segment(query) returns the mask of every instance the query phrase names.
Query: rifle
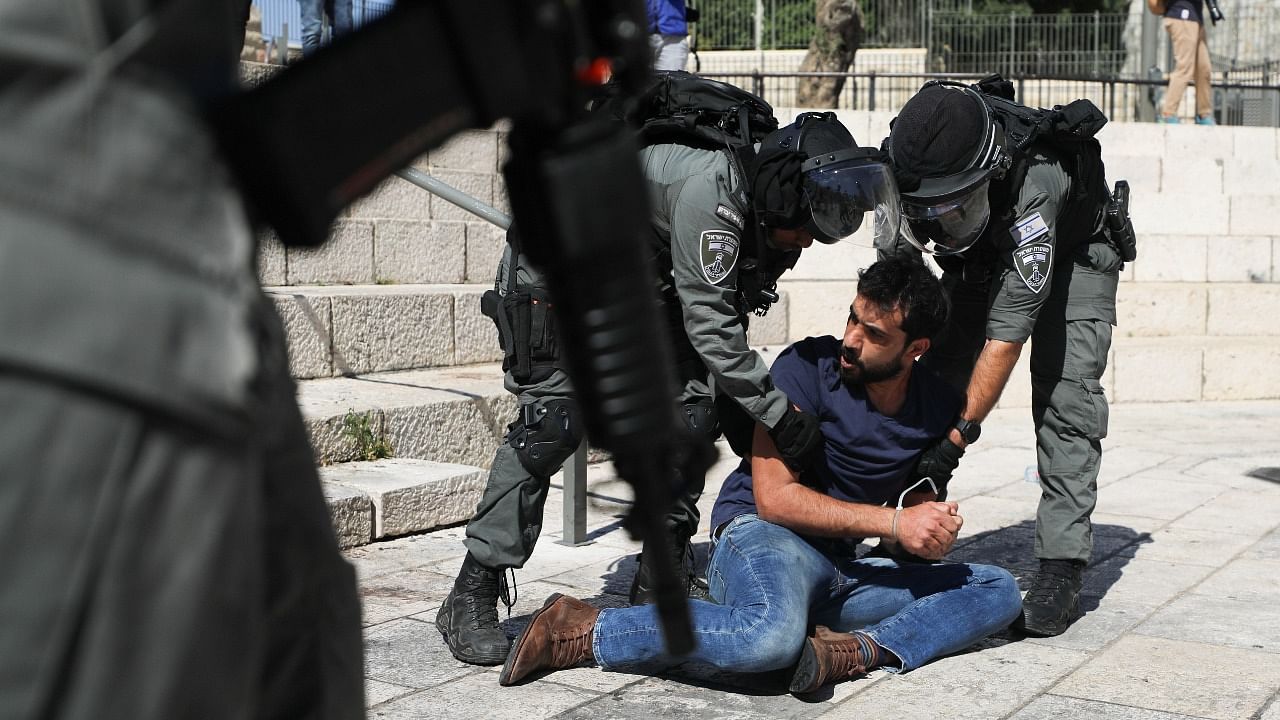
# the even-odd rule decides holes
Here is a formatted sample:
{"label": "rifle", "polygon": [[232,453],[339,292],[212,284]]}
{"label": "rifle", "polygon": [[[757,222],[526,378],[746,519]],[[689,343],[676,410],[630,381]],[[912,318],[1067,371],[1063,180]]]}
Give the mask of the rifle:
{"label": "rifle", "polygon": [[[631,533],[652,543],[668,543],[662,519],[671,501],[669,457],[685,458],[683,473],[705,472],[708,456],[676,429],[672,354],[652,303],[654,279],[642,251],[648,219],[647,195],[631,130],[585,111],[590,99],[611,73],[625,93],[635,94],[648,84],[649,64],[644,7],[638,0],[403,0],[383,17],[346,36],[255,89],[231,97],[210,112],[213,128],[253,211],[274,227],[285,245],[318,245],[341,209],[425,151],[467,127],[487,127],[502,117],[512,119],[511,158],[503,170],[515,219],[522,229],[524,253],[546,276],[558,306],[569,374],[579,395],[589,440],[612,455],[621,476],[633,486],[636,500],[626,523]],[[669,653],[687,654],[693,642],[687,605],[673,566],[658,564],[657,602]]]}

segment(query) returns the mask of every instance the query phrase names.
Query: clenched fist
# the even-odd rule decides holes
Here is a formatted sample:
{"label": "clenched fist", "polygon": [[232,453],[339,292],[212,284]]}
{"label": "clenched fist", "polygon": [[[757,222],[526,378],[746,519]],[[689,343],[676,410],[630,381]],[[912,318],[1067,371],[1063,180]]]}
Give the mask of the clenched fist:
{"label": "clenched fist", "polygon": [[915,555],[930,560],[939,560],[951,549],[963,524],[963,520],[958,511],[958,502],[926,502],[920,504],[904,508],[899,512],[896,527],[896,539],[903,549]]}

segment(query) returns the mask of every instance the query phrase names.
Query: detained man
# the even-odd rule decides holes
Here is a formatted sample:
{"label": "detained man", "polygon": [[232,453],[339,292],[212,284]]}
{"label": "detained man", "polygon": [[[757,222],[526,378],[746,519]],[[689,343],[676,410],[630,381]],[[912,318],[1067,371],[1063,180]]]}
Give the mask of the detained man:
{"label": "detained man", "polygon": [[[798,473],[783,461],[765,428],[757,426],[752,453],[726,480],[712,512],[713,542],[707,577],[713,602],[690,600],[695,649],[683,658],[667,654],[657,610],[651,606],[599,610],[566,595],[552,595],[515,642],[500,675],[501,685],[517,684],[536,672],[594,662],[605,670],[657,673],[688,660],[742,673],[790,669],[790,691],[802,693],[882,667],[891,672],[909,671],[941,655],[956,652],[1007,626],[1021,609],[1016,580],[1004,569],[986,565],[938,562],[951,548],[964,522],[956,502],[937,502],[915,488],[930,486],[915,470],[921,452],[951,428],[962,400],[944,381],[914,363],[946,321],[947,307],[939,281],[922,264],[890,258],[863,270],[842,337],[805,338],[782,353],[772,367],[773,378],[798,409],[820,419],[824,451]],[[866,538],[882,538],[929,562],[900,561],[885,557],[856,558],[855,547]]]}

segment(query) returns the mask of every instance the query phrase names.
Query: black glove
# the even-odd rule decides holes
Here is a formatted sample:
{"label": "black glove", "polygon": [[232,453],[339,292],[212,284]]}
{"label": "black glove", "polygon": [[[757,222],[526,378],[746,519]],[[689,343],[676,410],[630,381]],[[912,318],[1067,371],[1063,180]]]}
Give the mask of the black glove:
{"label": "black glove", "polygon": [[945,436],[936,443],[925,450],[921,455],[916,465],[915,472],[915,477],[931,477],[938,490],[938,499],[942,500],[946,495],[946,486],[964,453],[964,449],[952,442],[949,437]]}
{"label": "black glove", "polygon": [[809,456],[820,448],[823,440],[818,419],[810,414],[797,410],[788,403],[786,412],[774,427],[768,431],[783,460],[792,470],[799,471],[808,463]]}
{"label": "black glove", "polygon": [[720,430],[728,442],[732,451],[738,456],[745,458],[750,454],[753,434],[757,423],[737,402],[725,395],[717,395],[715,402]]}

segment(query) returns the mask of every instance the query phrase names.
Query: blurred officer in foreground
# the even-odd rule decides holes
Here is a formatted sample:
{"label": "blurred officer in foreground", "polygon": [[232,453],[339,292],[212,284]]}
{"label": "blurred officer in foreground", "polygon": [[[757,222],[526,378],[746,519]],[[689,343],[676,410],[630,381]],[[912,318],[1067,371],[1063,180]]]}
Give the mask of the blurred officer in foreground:
{"label": "blurred officer in foreground", "polygon": [[[806,113],[766,136],[745,168],[734,153],[673,143],[655,144],[640,151],[652,209],[650,253],[658,271],[657,292],[673,343],[681,392],[675,400],[690,431],[716,438],[727,413],[743,416],[744,439],[729,438],[739,454],[749,451],[751,430],[757,422],[766,428],[783,458],[798,468],[821,443],[817,419],[797,409],[773,383],[764,361],[747,345],[746,316],[756,300],[743,298],[756,278],[743,265],[789,267],[814,240],[831,244],[854,233],[866,212],[897,205],[886,165],[871,161],[832,113]],[[496,282],[501,307],[487,311],[496,318],[507,357],[506,388],[519,397],[520,408],[503,445],[497,450],[483,497],[466,531],[468,552],[453,589],[439,611],[436,624],[457,659],[476,664],[501,664],[507,657],[510,641],[498,623],[496,603],[506,592],[505,569],[523,567],[539,537],[549,479],[580,443],[583,428],[573,390],[560,361],[555,317],[541,278],[526,264],[513,235]],[[688,478],[666,520],[675,558],[657,558],[647,542],[630,594],[633,604],[652,599],[655,562],[674,562],[690,584],[689,543],[700,522],[696,503],[704,486],[702,476]]]}
{"label": "blurred officer in foreground", "polygon": [[355,718],[364,716],[360,614],[353,572],[338,550],[289,376],[282,327],[254,277],[254,234],[201,114],[205,104],[237,89],[238,3],[104,1],[89,3],[3,3],[0,11],[0,272],[0,405],[7,418],[0,445],[0,710],[2,718]]}
{"label": "blurred officer in foreground", "polygon": [[[1116,295],[1121,256],[1102,226],[1108,199],[1100,161],[1078,164],[1046,135],[1017,148],[1010,133],[1020,117],[1042,112],[993,99],[970,86],[931,82],[907,102],[893,123],[887,146],[898,180],[907,230],[893,247],[881,247],[882,252],[931,253],[944,270],[943,281],[953,307],[948,327],[921,360],[966,393],[966,401],[954,428],[921,461],[922,473],[946,481],[968,446],[979,439],[980,424],[995,405],[1027,340],[1031,340],[1032,397],[1042,495],[1038,509],[1035,551],[1041,567],[1015,626],[1032,636],[1060,635],[1078,615],[1078,598],[1092,546],[1090,515],[1095,507],[1102,438],[1107,434],[1108,407],[1101,383],[1116,317]],[[1084,100],[1078,125],[1089,130],[1067,136],[1091,136],[1106,119]]]}

